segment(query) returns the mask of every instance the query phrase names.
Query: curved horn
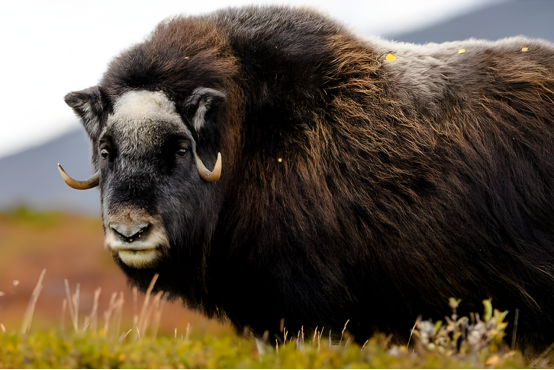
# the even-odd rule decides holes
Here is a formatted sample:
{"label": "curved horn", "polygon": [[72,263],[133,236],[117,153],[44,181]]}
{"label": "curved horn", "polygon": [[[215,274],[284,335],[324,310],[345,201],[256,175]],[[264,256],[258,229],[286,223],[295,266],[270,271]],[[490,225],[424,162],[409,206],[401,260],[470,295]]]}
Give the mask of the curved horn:
{"label": "curved horn", "polygon": [[88,179],[84,181],[79,181],[72,178],[67,174],[58,162],[58,168],[61,175],[65,183],[72,188],[79,190],[85,190],[93,188],[98,186],[100,178],[100,171],[98,171],[94,174]]}
{"label": "curved horn", "polygon": [[205,166],[197,154],[195,153],[196,160],[199,176],[204,180],[210,182],[214,182],[218,181],[221,175],[222,164],[221,155],[219,152],[213,171],[209,171]]}

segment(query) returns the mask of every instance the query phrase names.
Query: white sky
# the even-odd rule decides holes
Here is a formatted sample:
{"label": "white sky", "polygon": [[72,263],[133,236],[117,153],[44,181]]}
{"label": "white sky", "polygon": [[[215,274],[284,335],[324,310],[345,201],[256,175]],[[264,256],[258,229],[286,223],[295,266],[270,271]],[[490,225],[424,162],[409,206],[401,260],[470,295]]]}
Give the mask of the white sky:
{"label": "white sky", "polygon": [[123,49],[142,40],[164,18],[181,13],[198,14],[233,5],[262,4],[285,4],[314,6],[340,20],[360,34],[388,35],[401,33],[420,28],[498,0],[392,0],[365,1],[347,0],[294,0],[280,1],[248,0],[206,1],[166,0],[146,1],[142,0],[124,1],[106,0],[82,1],[4,1],[0,3],[0,69],[2,78],[0,84],[0,157],[14,153],[33,145],[39,144],[78,126],[78,122],[71,109],[65,105],[63,98],[66,93],[96,85],[106,68],[109,61]]}

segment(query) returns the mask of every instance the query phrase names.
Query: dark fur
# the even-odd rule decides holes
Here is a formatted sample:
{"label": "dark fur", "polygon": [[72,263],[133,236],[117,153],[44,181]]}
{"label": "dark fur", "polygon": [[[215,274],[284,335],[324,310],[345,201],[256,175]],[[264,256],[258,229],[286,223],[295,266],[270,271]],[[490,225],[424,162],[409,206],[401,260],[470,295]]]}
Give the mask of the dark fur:
{"label": "dark fur", "polygon": [[[122,166],[103,167],[101,189],[121,204],[136,204],[161,214],[172,243],[169,254],[156,270],[134,270],[122,265],[131,282],[144,289],[155,272],[161,273],[157,288],[170,292],[211,317],[227,317],[239,329],[249,325],[256,333],[278,333],[281,317],[290,331],[324,326],[338,334],[350,318],[348,329],[362,342],[376,329],[407,336],[418,314],[438,319],[449,312],[448,297],[462,298],[461,311],[482,311],[481,300],[490,297],[498,309],[520,310],[518,340],[541,348],[554,341],[554,102],[554,47],[547,42],[520,38],[493,43],[469,41],[422,47],[359,39],[330,19],[306,9],[248,7],[224,10],[200,17],[178,17],[162,23],[147,40],[114,59],[94,95],[100,97],[97,127],[87,129],[94,143],[115,98],[130,89],[162,90],[174,101],[187,127],[194,112],[189,97],[195,88],[206,87],[226,92],[226,101],[213,109],[205,128],[193,134],[201,157],[210,169],[219,150],[223,157],[223,175],[218,183],[205,183],[197,177],[191,157],[186,172],[178,171],[173,156],[154,153],[138,162],[148,168],[135,178]],[[384,61],[388,51],[398,56],[395,62]]]}

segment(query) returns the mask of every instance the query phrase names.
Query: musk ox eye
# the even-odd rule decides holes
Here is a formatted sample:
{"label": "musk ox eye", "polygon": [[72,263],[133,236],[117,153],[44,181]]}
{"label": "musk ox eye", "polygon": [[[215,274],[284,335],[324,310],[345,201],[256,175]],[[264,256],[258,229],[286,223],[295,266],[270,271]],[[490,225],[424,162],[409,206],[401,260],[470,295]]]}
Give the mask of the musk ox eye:
{"label": "musk ox eye", "polygon": [[187,149],[181,148],[177,150],[176,154],[181,157],[185,156],[185,155],[187,151]]}
{"label": "musk ox eye", "polygon": [[102,159],[106,159],[107,158],[109,153],[107,149],[102,149],[100,152],[100,154],[102,158]]}

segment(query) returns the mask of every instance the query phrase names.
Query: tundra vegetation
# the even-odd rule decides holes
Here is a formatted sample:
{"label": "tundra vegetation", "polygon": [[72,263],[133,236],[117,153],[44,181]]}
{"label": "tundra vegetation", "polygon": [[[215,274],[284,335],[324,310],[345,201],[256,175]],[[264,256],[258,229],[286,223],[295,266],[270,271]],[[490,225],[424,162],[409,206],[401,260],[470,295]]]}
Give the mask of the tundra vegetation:
{"label": "tundra vegetation", "polygon": [[[548,352],[532,363],[524,359],[519,351],[512,349],[512,343],[503,343],[507,321],[514,322],[516,313],[495,311],[490,300],[484,301],[483,311],[462,318],[456,312],[465,302],[453,299],[445,303],[445,318],[417,318],[409,343],[395,343],[392,337],[377,333],[361,346],[355,342],[348,332],[348,325],[329,342],[329,330],[319,327],[316,333],[289,332],[284,322],[284,335],[277,342],[267,337],[256,340],[248,331],[239,335],[229,330],[205,330],[197,319],[188,325],[177,323],[178,329],[168,330],[167,326],[159,325],[162,317],[166,316],[171,304],[164,304],[163,293],[150,293],[125,299],[119,294],[113,294],[105,287],[105,292],[77,290],[77,281],[68,281],[62,296],[56,297],[57,319],[40,319],[48,299],[48,285],[57,273],[51,263],[45,273],[29,272],[17,285],[36,284],[26,297],[26,310],[19,309],[20,315],[6,315],[12,295],[5,286],[12,284],[12,270],[6,269],[0,279],[0,368],[103,368],[169,367],[178,368],[334,368],[357,367],[400,368],[474,367],[505,368],[552,365],[547,360]],[[55,213],[41,213],[20,209],[9,214],[0,214],[0,249],[11,257],[10,264],[22,267],[13,248],[23,248],[18,239],[37,245],[60,244],[51,230],[64,230],[64,224],[70,224],[66,215]],[[87,238],[94,238],[84,232],[88,228],[94,231],[97,220],[71,216],[70,229]],[[87,294],[93,297],[93,303],[86,305],[82,302]],[[50,253],[58,256],[61,250],[53,248]],[[16,238],[7,229],[18,230]],[[30,234],[36,239],[34,244],[28,238]],[[69,238],[67,233],[57,238]],[[90,269],[103,270],[98,265]],[[40,258],[48,264],[49,258]]]}
{"label": "tundra vegetation", "polygon": [[[484,300],[484,314],[473,313],[470,318],[457,316],[456,309],[460,300],[450,299],[452,314],[441,321],[417,319],[410,338],[411,343],[395,344],[391,342],[391,335],[376,334],[360,347],[348,333],[346,323],[338,342],[323,328],[309,335],[303,332],[290,333],[284,328],[283,338],[273,340],[266,336],[256,339],[247,330],[241,335],[230,333],[221,337],[197,334],[188,326],[184,334],[158,336],[158,326],[163,307],[162,294],[151,295],[156,276],[143,300],[141,311],[123,327],[121,315],[123,300],[113,295],[103,321],[98,319],[97,290],[92,312],[79,318],[79,290],[72,294],[67,284],[68,299],[64,301],[61,326],[45,331],[30,332],[33,311],[41,290],[46,270],[43,270],[25,313],[19,332],[6,332],[4,325],[0,334],[0,368],[160,368],[334,368],[357,367],[384,368],[517,368],[529,366],[519,351],[514,351],[502,341],[508,312],[494,311],[490,300]],[[530,365],[549,366],[546,353]],[[69,312],[71,327],[64,331],[63,318],[66,308]]]}

